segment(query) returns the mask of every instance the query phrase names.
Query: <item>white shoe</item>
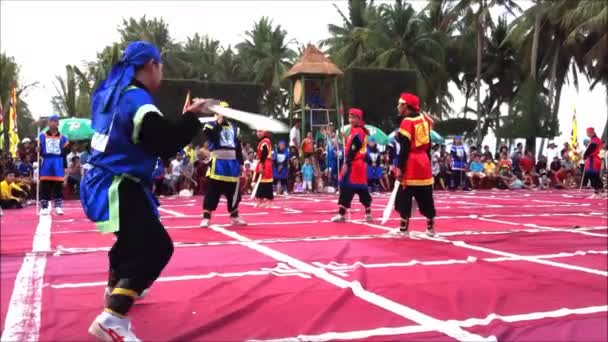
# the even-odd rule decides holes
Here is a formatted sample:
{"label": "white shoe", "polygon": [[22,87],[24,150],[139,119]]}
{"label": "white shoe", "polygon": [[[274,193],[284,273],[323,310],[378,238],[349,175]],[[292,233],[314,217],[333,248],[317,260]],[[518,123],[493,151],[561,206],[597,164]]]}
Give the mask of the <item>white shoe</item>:
{"label": "white shoe", "polygon": [[131,328],[131,324],[129,318],[121,318],[106,312],[103,312],[95,318],[88,330],[89,333],[94,336],[100,341],[107,342],[141,342],[141,340],[135,336]]}
{"label": "white shoe", "polygon": [[231,221],[233,226],[247,226],[247,224],[242,218],[238,217],[233,217]]}
{"label": "white shoe", "polygon": [[331,220],[331,222],[338,222],[340,223],[345,222],[345,217],[342,215],[338,215],[334,216]]}
{"label": "white shoe", "polygon": [[61,207],[57,207],[55,210],[55,214],[58,215],[64,215],[64,212]]}
{"label": "white shoe", "polygon": [[199,227],[204,228],[208,228],[210,223],[210,220],[205,218],[204,218],[199,225]]}
{"label": "white shoe", "polygon": [[41,216],[48,216],[50,211],[48,207],[46,208],[41,208],[39,214]]}

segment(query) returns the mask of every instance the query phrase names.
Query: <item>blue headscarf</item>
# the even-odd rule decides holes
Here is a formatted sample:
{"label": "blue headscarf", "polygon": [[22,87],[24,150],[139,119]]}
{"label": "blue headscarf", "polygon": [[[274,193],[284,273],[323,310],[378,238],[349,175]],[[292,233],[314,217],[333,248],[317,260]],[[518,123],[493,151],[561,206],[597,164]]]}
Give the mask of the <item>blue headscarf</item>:
{"label": "blue headscarf", "polygon": [[124,52],[120,61],[113,66],[108,76],[99,86],[95,91],[92,97],[92,118],[96,115],[113,111],[117,104],[122,90],[132,82],[136,69],[152,59],[157,63],[161,63],[161,59],[159,51],[153,44],[143,41],[136,41],[130,43]]}

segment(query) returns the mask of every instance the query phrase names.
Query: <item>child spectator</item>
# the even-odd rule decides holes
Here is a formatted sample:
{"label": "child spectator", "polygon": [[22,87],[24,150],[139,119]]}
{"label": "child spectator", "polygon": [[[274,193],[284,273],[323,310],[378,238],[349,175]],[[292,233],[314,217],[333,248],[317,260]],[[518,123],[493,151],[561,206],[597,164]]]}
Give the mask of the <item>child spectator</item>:
{"label": "child spectator", "polygon": [[5,178],[0,184],[0,207],[4,209],[21,208],[25,207],[26,200],[28,195],[26,191],[19,186],[15,181],[15,171],[7,171],[5,174]]}
{"label": "child spectator", "polygon": [[314,173],[313,167],[312,166],[310,162],[310,158],[306,158],[305,163],[302,168],[302,172],[304,183],[304,191],[312,191],[313,189],[312,184]]}

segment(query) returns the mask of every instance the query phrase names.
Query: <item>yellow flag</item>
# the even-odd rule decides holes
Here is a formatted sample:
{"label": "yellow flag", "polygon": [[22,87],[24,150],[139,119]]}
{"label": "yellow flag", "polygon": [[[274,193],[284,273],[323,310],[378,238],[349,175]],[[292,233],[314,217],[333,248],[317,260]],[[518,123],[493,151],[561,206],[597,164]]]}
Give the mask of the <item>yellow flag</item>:
{"label": "yellow flag", "polygon": [[569,153],[574,163],[578,162],[580,159],[579,150],[577,130],[576,109],[575,107],[574,109],[573,117],[572,121],[572,125],[571,138],[569,143],[570,149],[570,153]]}
{"label": "yellow flag", "polygon": [[9,151],[13,157],[17,158],[17,149],[19,142],[18,130],[17,119],[17,99],[15,85],[12,85],[11,95],[9,103],[9,111],[8,115],[9,121],[9,140],[10,144]]}

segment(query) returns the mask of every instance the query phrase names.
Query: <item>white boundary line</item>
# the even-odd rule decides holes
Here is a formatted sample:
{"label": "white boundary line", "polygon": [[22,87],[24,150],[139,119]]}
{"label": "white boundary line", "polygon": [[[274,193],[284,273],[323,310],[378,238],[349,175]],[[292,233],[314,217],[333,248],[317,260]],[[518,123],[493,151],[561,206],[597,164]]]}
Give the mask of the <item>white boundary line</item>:
{"label": "white boundary line", "polygon": [[243,236],[235,232],[213,225],[209,227],[215,231],[242,242],[249,248],[274,259],[280,262],[286,263],[303,272],[311,274],[339,288],[345,289],[349,287],[355,296],[371,304],[398,315],[426,327],[430,327],[453,338],[462,341],[496,341],[496,337],[492,336],[486,338],[466,331],[451,323],[439,320],[365,289],[361,285],[358,281],[349,282],[337,276],[330,274],[326,270],[318,268],[300,260],[262,245],[258,244]]}
{"label": "white boundary line", "polygon": [[[382,263],[365,263],[358,261],[351,264],[345,264],[334,262],[333,261],[326,264],[321,262],[311,262],[310,264],[314,266],[345,277],[348,276],[348,272],[361,268],[371,269],[378,268],[401,268],[412,267],[417,265],[428,266],[433,266],[459,264],[468,264],[476,262],[476,259],[472,260],[468,258],[462,259],[437,260],[421,261],[415,259],[404,262]],[[311,278],[309,275],[291,267],[285,263],[279,262],[275,267],[271,268],[265,267],[255,270],[221,273],[223,272],[211,272],[203,274],[198,274],[174,276],[166,276],[158,278],[158,282],[172,282],[176,281],[209,279],[218,277],[223,278],[227,278],[249,276],[257,276],[274,275],[279,277],[286,276],[297,276],[303,278]],[[530,257],[543,259],[564,258],[575,256],[590,255],[604,255],[608,254],[608,250],[599,251],[593,250],[586,251],[566,252],[554,254],[535,255]],[[102,280],[98,281],[74,283],[44,284],[44,287],[50,287],[54,289],[90,287],[101,287],[106,285],[107,281]],[[496,257],[492,258],[481,258],[482,261],[495,263],[513,261],[519,261],[519,258],[509,257]],[[233,242],[240,244],[245,244],[242,242],[233,240]],[[251,239],[251,243],[257,242]]]}
{"label": "white boundary line", "polygon": [[[293,337],[263,340],[249,340],[249,341],[263,342],[314,341],[348,340],[357,339],[362,339],[380,336],[392,336],[428,332],[433,330],[423,326],[411,325],[413,326],[393,327],[385,327],[367,330],[363,330],[342,332],[328,332],[316,335],[300,335]],[[573,309],[563,308],[557,310],[502,316],[493,313],[482,319],[473,318],[462,321],[458,321],[452,320],[448,321],[463,327],[467,328],[480,325],[485,326],[489,325],[492,321],[497,320],[509,323],[542,319],[547,318],[559,318],[572,315],[585,315],[604,312],[608,311],[608,306],[593,306]]]}
{"label": "white boundary line", "polygon": [[[446,238],[438,237],[429,237],[424,234],[415,234],[414,236],[418,238],[452,244],[455,246],[483,252],[487,253],[515,259],[516,260],[521,260],[559,268],[580,271],[605,277],[608,277],[608,272],[594,269],[557,262],[536,258],[532,256],[526,256],[502,251],[474,245],[461,241],[453,241]],[[395,230],[379,225],[363,222],[352,221],[355,223],[360,224],[384,230],[396,231]]]}
{"label": "white boundary line", "polygon": [[478,217],[477,219],[482,221],[491,222],[509,225],[520,226],[525,227],[536,228],[542,230],[547,230],[556,232],[560,232],[580,234],[589,236],[600,237],[608,237],[607,234],[594,233],[585,231],[580,229],[567,229],[551,227],[543,226],[538,225],[529,223],[523,223],[513,222],[495,219],[491,219],[483,217]]}
{"label": "white boundary line", "polygon": [[0,341],[38,341],[40,332],[42,301],[42,292],[47,255],[50,251],[51,240],[50,239],[52,218],[50,214],[46,216],[40,216],[33,239],[32,252],[26,255],[16,277],[5,320],[4,328]]}

